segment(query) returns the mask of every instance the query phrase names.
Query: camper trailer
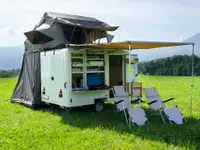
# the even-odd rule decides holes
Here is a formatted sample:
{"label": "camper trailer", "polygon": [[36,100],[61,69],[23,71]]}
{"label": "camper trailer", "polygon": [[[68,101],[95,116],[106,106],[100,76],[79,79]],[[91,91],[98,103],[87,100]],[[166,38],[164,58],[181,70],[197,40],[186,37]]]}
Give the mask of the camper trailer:
{"label": "camper trailer", "polygon": [[[126,86],[126,84],[129,80],[137,82],[138,66],[138,60],[137,55],[130,55],[133,63],[129,66],[128,56],[129,58],[128,52],[122,51],[117,53],[113,52],[109,53],[106,49],[87,49],[83,51],[78,52],[72,48],[65,48],[45,52],[41,52],[40,56],[41,64],[41,98],[42,102],[59,105],[59,106],[69,108],[88,105],[93,105],[96,111],[103,111],[103,102],[109,102],[114,101],[112,90],[113,85],[122,85]],[[141,99],[141,85],[139,88],[135,87],[135,92],[132,98],[133,101],[139,98]],[[131,76],[127,69],[131,67]]]}
{"label": "camper trailer", "polygon": [[[28,106],[34,109],[39,107],[44,103],[58,105],[65,108],[70,108],[88,105],[93,105],[96,111],[103,111],[103,102],[111,102],[115,100],[116,104],[120,110],[129,109],[127,110],[132,111],[131,106],[131,101],[141,100],[142,92],[142,83],[138,81],[137,77],[138,73],[138,60],[137,55],[132,54],[133,51],[143,49],[148,50],[154,48],[187,45],[193,45],[193,55],[194,53],[194,43],[170,42],[131,41],[119,42],[112,42],[114,36],[109,33],[115,31],[119,26],[111,26],[106,23],[94,18],[67,14],[46,12],[38,24],[30,31],[24,33],[27,38],[24,43],[25,47],[20,75],[18,81],[11,98],[11,102],[17,102]],[[124,105],[122,109],[122,106],[126,101],[128,105]],[[141,112],[141,108],[137,110]],[[145,116],[143,111],[142,115]]]}

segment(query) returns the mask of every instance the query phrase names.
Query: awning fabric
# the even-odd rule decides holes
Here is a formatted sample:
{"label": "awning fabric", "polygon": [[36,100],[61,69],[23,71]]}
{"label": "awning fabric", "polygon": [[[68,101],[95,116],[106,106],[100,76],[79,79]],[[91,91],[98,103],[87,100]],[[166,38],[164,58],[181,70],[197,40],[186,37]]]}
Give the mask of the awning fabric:
{"label": "awning fabric", "polygon": [[154,48],[171,47],[175,46],[190,45],[194,45],[194,43],[184,42],[165,42],[143,41],[127,41],[123,42],[108,43],[102,44],[83,44],[79,45],[69,44],[69,47],[84,48],[96,48],[113,49],[123,49],[121,50],[129,49],[129,44],[131,47],[131,49],[150,49]]}

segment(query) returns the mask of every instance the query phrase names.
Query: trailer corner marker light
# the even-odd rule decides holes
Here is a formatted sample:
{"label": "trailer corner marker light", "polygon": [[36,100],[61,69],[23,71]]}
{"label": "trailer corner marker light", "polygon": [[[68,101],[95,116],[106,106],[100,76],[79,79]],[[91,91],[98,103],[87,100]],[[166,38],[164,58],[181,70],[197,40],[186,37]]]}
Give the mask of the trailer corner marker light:
{"label": "trailer corner marker light", "polygon": [[43,87],[42,93],[44,96],[45,92],[45,87]]}
{"label": "trailer corner marker light", "polygon": [[62,94],[62,89],[60,89],[58,96],[60,97],[64,96]]}

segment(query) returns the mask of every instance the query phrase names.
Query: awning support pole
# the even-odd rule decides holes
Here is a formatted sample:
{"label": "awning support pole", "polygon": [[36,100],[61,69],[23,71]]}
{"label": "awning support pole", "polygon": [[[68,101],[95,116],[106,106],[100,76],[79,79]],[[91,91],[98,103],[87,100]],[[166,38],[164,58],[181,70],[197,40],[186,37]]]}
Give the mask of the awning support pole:
{"label": "awning support pole", "polygon": [[130,79],[131,65],[130,66],[131,62],[131,44],[132,43],[128,42],[129,46],[129,66],[128,70],[129,74],[128,72],[129,76],[128,74],[129,80],[128,82],[129,88],[128,87],[129,91],[128,90],[129,97],[129,110],[128,108],[129,116],[129,129],[131,129],[131,121],[132,123],[131,119],[131,115],[130,117],[131,111],[131,99],[132,95],[131,84],[131,79],[130,81],[131,77]]}
{"label": "awning support pole", "polygon": [[190,116],[192,116],[192,108],[193,94],[193,90],[194,76],[194,44],[192,44],[192,69],[191,74],[192,78],[191,85],[191,89],[190,102]]}

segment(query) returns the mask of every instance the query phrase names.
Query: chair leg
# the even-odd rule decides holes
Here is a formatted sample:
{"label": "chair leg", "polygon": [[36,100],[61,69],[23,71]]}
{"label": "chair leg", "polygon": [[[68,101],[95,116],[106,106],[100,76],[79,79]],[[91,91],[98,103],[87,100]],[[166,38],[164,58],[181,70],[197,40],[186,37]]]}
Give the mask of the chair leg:
{"label": "chair leg", "polygon": [[173,121],[169,120],[170,124],[172,124],[172,122]]}
{"label": "chair leg", "polygon": [[123,101],[122,104],[124,110],[123,109],[124,113],[126,122],[128,125],[128,120],[127,116],[126,111],[124,108],[125,108],[124,105]]}
{"label": "chair leg", "polygon": [[147,118],[147,123],[150,124],[150,123],[145,113],[145,117]]}
{"label": "chair leg", "polygon": [[139,99],[139,104],[142,109],[142,105],[140,100]]}
{"label": "chair leg", "polygon": [[159,110],[159,112],[164,123],[166,124],[165,120],[162,114],[161,110]]}
{"label": "chair leg", "polygon": [[128,120],[127,115],[125,109],[124,110],[125,120],[128,125]]}
{"label": "chair leg", "polygon": [[72,109],[73,108],[63,108],[67,111],[65,112],[64,113],[64,114],[68,114]]}
{"label": "chair leg", "polygon": [[184,116],[184,120],[186,121],[187,124],[187,120]]}

